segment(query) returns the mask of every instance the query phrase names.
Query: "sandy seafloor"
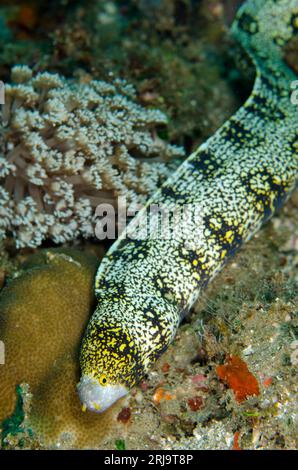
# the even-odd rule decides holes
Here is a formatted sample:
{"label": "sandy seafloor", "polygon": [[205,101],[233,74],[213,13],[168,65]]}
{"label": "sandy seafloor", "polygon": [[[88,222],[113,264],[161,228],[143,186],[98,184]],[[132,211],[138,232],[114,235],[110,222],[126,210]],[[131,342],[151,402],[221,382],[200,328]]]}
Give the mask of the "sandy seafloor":
{"label": "sandy seafloor", "polygon": [[[192,314],[181,326],[174,342],[159,360],[144,382],[133,390],[131,397],[123,399],[104,417],[93,417],[87,412],[83,425],[75,407],[70,409],[63,401],[57,411],[52,404],[53,396],[60,400],[60,393],[73,393],[74,383],[66,377],[59,390],[59,379],[52,380],[51,372],[56,366],[55,357],[48,365],[48,378],[33,390],[26,378],[26,369],[20,393],[22,412],[18,407],[13,417],[2,425],[2,448],[89,448],[114,449],[297,449],[297,427],[298,301],[297,295],[298,237],[298,202],[296,194],[286,205],[241,251],[208,288],[193,310]],[[173,86],[171,97],[167,94],[161,102],[164,110],[172,111],[173,119],[170,125],[169,138],[191,148],[215,130],[240,104],[251,84],[251,73],[237,96],[237,87],[242,80],[230,54],[231,43],[228,38],[222,47],[225,60],[218,73],[220,92],[227,91],[215,120],[212,108],[219,95],[215,92],[208,95],[210,77],[202,75],[198,79],[200,89],[207,87],[208,104],[201,103],[205,118],[205,123],[188,124],[200,117],[183,101],[183,113],[173,112],[173,107],[179,108],[181,96]],[[71,7],[62,22],[51,10],[52,22],[59,21],[55,37],[61,47],[75,50],[73,60],[66,53],[60,62],[50,48],[43,57],[42,52],[53,39],[45,34],[42,45],[41,35],[17,16],[7,29],[7,35],[13,31],[8,48],[1,58],[1,74],[8,74],[15,54],[17,61],[30,62],[37,60],[42,70],[48,68],[63,73],[71,67],[75,73],[76,62],[83,61],[75,41],[84,46],[85,66],[91,74],[90,59],[96,51],[84,44],[84,23],[80,24],[81,35],[79,39],[72,37],[61,40],[62,23],[70,35],[66,21],[73,13]],[[238,403],[232,390],[221,382],[216,371],[217,366],[224,363],[228,355],[234,355],[242,358],[259,383],[260,394]],[[3,306],[3,293],[7,285],[12,286],[22,271],[21,264],[42,249],[51,250],[54,246],[50,243],[33,250],[15,250],[12,237],[1,242],[0,263],[0,310]],[[203,1],[202,13],[205,26],[196,41],[202,49],[217,45],[228,34],[222,25],[222,2],[211,2],[213,7],[206,12],[206,5]],[[167,1],[159,15],[160,25],[155,38],[161,37],[162,48],[156,53],[162,55],[163,42],[168,41],[189,80],[189,95],[194,94],[194,70],[190,69],[185,55],[181,60],[181,43],[175,50],[175,36],[168,38],[167,27],[163,26],[172,11],[169,6],[180,2]],[[122,75],[144,86],[146,67],[141,73],[123,72],[126,60],[117,58],[107,60],[107,49],[104,41],[95,46],[103,53],[97,65],[101,63],[105,74],[108,68],[122,69]],[[105,250],[97,241],[78,241],[71,244],[77,249],[98,256]],[[28,303],[28,321],[30,321],[31,291],[15,302]],[[145,2],[140,2],[142,6],[138,25],[152,21],[144,14]],[[33,1],[32,16],[35,26],[39,19]],[[128,28],[125,40],[135,42],[136,38]],[[65,350],[68,341],[67,331],[57,327],[60,336],[65,334]],[[110,15],[117,2],[107,2],[112,7],[101,14]],[[185,24],[183,31],[186,41],[192,30]],[[215,69],[203,58],[203,70]],[[157,83],[157,94],[163,97],[163,85]],[[7,19],[7,6],[1,7],[2,18]],[[25,38],[28,48],[19,46]],[[34,370],[34,352],[30,367]],[[4,399],[5,393],[0,394],[0,404]],[[117,46],[119,38],[111,40]],[[188,132],[183,134],[184,122]],[[101,76],[95,67],[94,75]],[[146,2],[153,8],[155,2]],[[7,336],[13,339],[13,331]],[[20,350],[27,345],[19,344]],[[96,418],[103,424],[95,423]]]}

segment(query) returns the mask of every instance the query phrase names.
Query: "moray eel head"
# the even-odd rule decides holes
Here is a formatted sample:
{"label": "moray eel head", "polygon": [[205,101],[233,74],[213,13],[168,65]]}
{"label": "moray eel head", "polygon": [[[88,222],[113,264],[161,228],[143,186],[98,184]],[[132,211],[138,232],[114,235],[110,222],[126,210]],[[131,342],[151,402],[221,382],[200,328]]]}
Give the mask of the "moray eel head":
{"label": "moray eel head", "polygon": [[130,388],[132,388],[140,378],[139,370],[137,372],[138,356],[136,346],[128,332],[123,329],[120,324],[106,322],[94,322],[91,320],[89,324],[82,343],[80,359],[81,371],[81,378],[77,388],[82,404],[83,412],[87,409],[101,413],[122,397],[129,393]]}
{"label": "moray eel head", "polygon": [[86,375],[82,375],[80,382],[77,386],[79,395],[82,403],[82,410],[84,411],[87,409],[100,413],[104,412],[107,409],[119,399],[126,395],[130,391],[125,385],[109,384],[102,385],[98,380],[91,376]]}

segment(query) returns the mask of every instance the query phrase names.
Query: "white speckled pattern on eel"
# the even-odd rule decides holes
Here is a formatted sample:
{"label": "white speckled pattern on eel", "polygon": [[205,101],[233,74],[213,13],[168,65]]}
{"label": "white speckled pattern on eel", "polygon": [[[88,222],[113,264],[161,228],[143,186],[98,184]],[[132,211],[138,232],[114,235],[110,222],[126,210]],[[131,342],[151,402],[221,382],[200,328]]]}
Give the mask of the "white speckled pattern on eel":
{"label": "white speckled pattern on eel", "polygon": [[[298,78],[283,60],[283,48],[298,31],[298,0],[249,0],[240,8],[232,29],[234,35],[250,55],[256,67],[256,78],[253,90],[248,100],[209,140],[197,149],[166,182],[147,204],[160,204],[168,208],[189,204],[191,208],[200,207],[200,220],[195,222],[193,217],[187,223],[185,241],[181,238],[133,240],[124,232],[111,248],[101,264],[96,277],[97,308],[90,320],[82,343],[80,360],[82,376],[78,389],[84,408],[102,412],[140,381],[156,360],[166,349],[175,336],[180,322],[206,285],[231,257],[275,212],[287,199],[296,186],[298,169],[298,107],[291,102],[291,83]],[[142,212],[134,218],[134,223],[141,220]]]}

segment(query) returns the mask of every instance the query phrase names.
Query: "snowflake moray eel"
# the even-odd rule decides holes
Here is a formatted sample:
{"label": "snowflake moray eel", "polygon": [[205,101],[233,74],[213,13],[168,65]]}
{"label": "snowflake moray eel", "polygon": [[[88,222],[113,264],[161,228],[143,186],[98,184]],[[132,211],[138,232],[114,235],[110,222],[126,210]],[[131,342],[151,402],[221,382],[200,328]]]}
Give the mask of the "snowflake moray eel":
{"label": "snowflake moray eel", "polygon": [[81,346],[80,362],[82,374],[78,390],[84,409],[103,412],[142,379],[157,359],[167,348],[176,334],[179,324],[198,297],[201,291],[231,257],[275,212],[287,199],[296,186],[298,170],[298,108],[291,101],[291,84],[298,77],[284,62],[283,48],[298,32],[298,0],[249,0],[239,9],[231,31],[250,56],[256,68],[256,79],[251,95],[242,107],[210,138],[185,160],[179,168],[162,186],[146,205],[158,204],[168,209],[189,207],[189,216],[183,229],[183,236],[135,238],[129,230],[131,224],[142,226],[146,208],[139,212],[113,245],[101,263],[96,278],[95,287],[98,305],[89,322]]}

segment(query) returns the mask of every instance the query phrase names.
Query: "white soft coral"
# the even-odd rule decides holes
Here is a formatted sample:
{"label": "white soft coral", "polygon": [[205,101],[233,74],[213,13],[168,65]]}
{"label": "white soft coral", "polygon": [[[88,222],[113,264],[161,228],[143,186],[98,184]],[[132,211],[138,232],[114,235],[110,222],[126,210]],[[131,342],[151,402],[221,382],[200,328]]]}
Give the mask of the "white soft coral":
{"label": "white soft coral", "polygon": [[12,84],[5,86],[6,101],[2,112],[3,124],[0,145],[0,196],[1,208],[0,237],[10,232],[14,235],[17,247],[37,246],[47,238],[59,243],[75,239],[80,236],[89,237],[93,234],[95,206],[108,199],[113,203],[117,196],[126,195],[129,201],[143,203],[170,174],[169,162],[185,154],[181,148],[166,143],[157,137],[156,126],[166,124],[167,117],[158,110],[145,109],[135,102],[135,89],[119,78],[112,83],[93,81],[86,84],[72,82],[56,74],[40,73],[35,76],[29,67],[17,66],[12,69]]}

